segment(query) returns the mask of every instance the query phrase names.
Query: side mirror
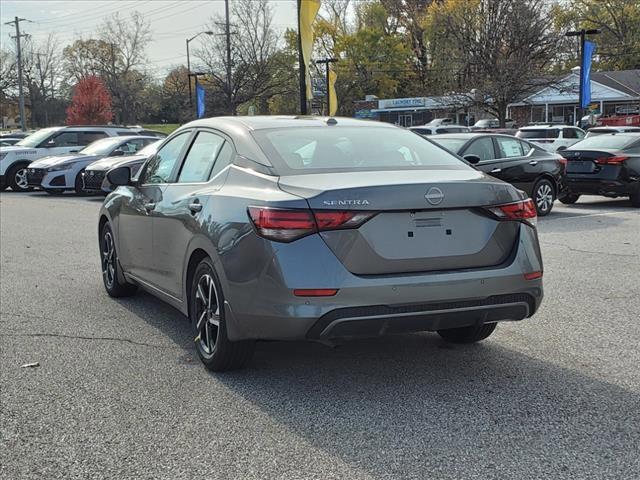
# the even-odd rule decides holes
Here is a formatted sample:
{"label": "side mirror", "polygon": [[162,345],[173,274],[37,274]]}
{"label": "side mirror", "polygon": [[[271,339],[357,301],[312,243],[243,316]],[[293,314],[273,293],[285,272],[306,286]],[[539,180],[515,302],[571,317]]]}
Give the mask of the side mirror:
{"label": "side mirror", "polygon": [[565,146],[559,146],[556,151],[559,151],[557,152],[565,150],[569,147]]}
{"label": "side mirror", "polygon": [[56,147],[56,144],[54,140],[48,140],[50,141],[43,142],[40,146],[40,148],[52,148]]}
{"label": "side mirror", "polygon": [[122,156],[124,155],[124,151],[120,150],[116,150],[111,153],[111,156]]}
{"label": "side mirror", "polygon": [[480,158],[479,156],[471,154],[469,154],[462,157],[469,163],[474,165],[479,163],[481,159]]}
{"label": "side mirror", "polygon": [[123,166],[112,169],[108,172],[106,176],[108,181],[115,186],[126,186],[131,184],[131,172],[129,166]]}

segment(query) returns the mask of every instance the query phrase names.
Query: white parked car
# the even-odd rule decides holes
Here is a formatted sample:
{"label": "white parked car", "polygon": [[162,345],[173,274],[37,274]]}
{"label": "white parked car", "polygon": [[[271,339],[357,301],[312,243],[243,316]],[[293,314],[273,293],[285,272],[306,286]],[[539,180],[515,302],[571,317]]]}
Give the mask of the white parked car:
{"label": "white parked car", "polygon": [[28,136],[12,146],[0,147],[0,191],[8,187],[15,191],[27,191],[31,189],[27,183],[26,168],[32,161],[48,156],[73,152],[77,152],[94,141],[102,138],[135,134],[130,129],[122,127],[106,126],[62,126],[42,129]]}
{"label": "white parked car", "polygon": [[430,135],[452,133],[467,133],[472,131],[469,127],[458,125],[449,125],[435,126],[428,124],[427,125],[410,127],[409,129],[415,133],[426,136]]}
{"label": "white parked car", "polygon": [[[496,129],[500,128],[499,120],[494,118],[489,118],[483,119],[477,121],[471,128],[475,130],[476,129]],[[516,122],[511,119],[505,119],[505,128],[516,128]]]}
{"label": "white parked car", "polygon": [[78,194],[83,193],[83,185],[82,174],[87,166],[103,158],[116,156],[121,157],[134,155],[143,148],[151,143],[158,141],[156,137],[132,135],[105,138],[98,140],[76,153],[46,157],[32,162],[27,169],[27,182],[30,187],[41,188],[51,194],[61,194],[67,190],[73,190]]}
{"label": "white parked car", "polygon": [[522,138],[537,145],[542,148],[548,151],[554,152],[561,148],[566,148],[576,143],[585,137],[585,132],[581,129],[577,127],[561,125],[536,125],[532,126],[521,127],[516,134],[516,137]]}

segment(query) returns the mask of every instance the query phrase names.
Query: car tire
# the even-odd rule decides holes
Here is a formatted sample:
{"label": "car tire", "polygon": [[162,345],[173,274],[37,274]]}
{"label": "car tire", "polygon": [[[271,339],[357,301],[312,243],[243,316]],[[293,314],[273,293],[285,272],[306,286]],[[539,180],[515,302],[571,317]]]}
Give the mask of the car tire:
{"label": "car tire", "polygon": [[125,281],[121,280],[121,273],[116,249],[114,236],[111,228],[108,222],[103,227],[100,234],[100,252],[102,276],[105,289],[110,296],[116,298],[130,296],[136,293],[138,287]]}
{"label": "car tire", "polygon": [[205,257],[196,267],[189,290],[189,314],[195,337],[195,344],[198,355],[207,369],[216,372],[221,372],[238,369],[244,367],[252,357],[256,341],[230,341],[227,334],[223,292],[210,259]]}
{"label": "car tire", "polygon": [[44,191],[50,195],[55,196],[60,196],[64,194],[64,190],[60,189],[44,189]]}
{"label": "car tire", "polygon": [[74,183],[74,190],[77,196],[85,196],[86,194],[87,193],[83,191],[83,185],[82,174],[85,170],[81,170],[76,176]]}
{"label": "car tire", "polygon": [[553,207],[553,203],[555,199],[555,189],[553,184],[549,179],[543,178],[536,182],[533,189],[532,194],[536,206],[537,216],[542,217],[548,215],[551,211]]}
{"label": "car tire", "polygon": [[576,203],[580,196],[581,195],[573,194],[567,194],[560,197],[559,198],[560,202],[568,205]]}
{"label": "car tire", "polygon": [[474,343],[486,339],[492,334],[498,323],[487,323],[479,326],[473,326],[441,330],[437,332],[444,340],[451,343],[466,344]]}
{"label": "car tire", "polygon": [[32,187],[28,186],[26,178],[26,171],[28,163],[23,163],[14,165],[8,169],[7,174],[7,182],[8,184],[14,192],[27,192],[32,190]]}

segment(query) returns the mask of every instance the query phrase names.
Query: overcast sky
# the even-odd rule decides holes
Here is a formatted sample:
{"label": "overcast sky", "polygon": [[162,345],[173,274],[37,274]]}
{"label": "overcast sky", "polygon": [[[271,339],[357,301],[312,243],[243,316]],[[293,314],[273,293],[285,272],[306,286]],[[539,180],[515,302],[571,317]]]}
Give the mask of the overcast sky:
{"label": "overcast sky", "polygon": [[[135,9],[142,13],[151,26],[152,40],[147,49],[147,54],[153,73],[158,75],[166,71],[173,65],[186,63],[185,39],[202,30],[210,17],[215,14],[224,14],[224,0],[29,0],[0,0],[0,42],[5,49],[8,42],[14,42],[8,35],[15,34],[14,27],[3,24],[18,16],[32,21],[33,23],[21,22],[21,30],[32,35],[36,41],[43,41],[52,31],[57,35],[63,48],[77,37],[89,38],[105,17],[117,12],[124,14]],[[287,27],[295,28],[296,16],[295,0],[270,0],[274,13],[274,27],[282,33]],[[198,38],[190,44],[194,49]]]}

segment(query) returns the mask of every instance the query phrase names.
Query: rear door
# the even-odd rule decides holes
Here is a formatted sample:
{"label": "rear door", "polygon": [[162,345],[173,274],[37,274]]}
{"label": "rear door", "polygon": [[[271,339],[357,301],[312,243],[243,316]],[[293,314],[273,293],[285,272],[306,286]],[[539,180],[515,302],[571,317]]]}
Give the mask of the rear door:
{"label": "rear door", "polygon": [[191,135],[191,131],[185,131],[172,138],[161,147],[155,155],[150,158],[141,171],[139,181],[136,186],[128,187],[128,195],[123,195],[121,199],[122,203],[119,214],[118,225],[119,229],[118,238],[119,256],[124,270],[144,281],[154,285],[158,284],[158,276],[154,270],[153,251],[153,229],[154,211],[158,204],[162,202],[163,193],[171,179]]}
{"label": "rear door", "polygon": [[180,167],[174,178],[167,186],[154,212],[154,230],[153,251],[157,285],[164,291],[177,298],[181,298],[183,281],[183,268],[188,246],[198,232],[202,231],[203,224],[211,220],[202,216],[210,195],[222,186],[226,172],[225,168],[230,162],[235,153],[233,146],[229,139],[217,132],[208,130],[197,131]]}

